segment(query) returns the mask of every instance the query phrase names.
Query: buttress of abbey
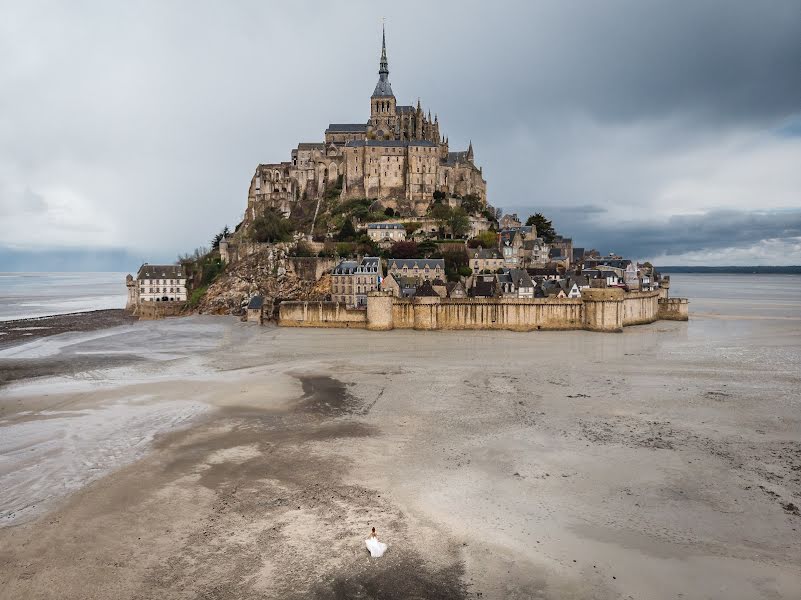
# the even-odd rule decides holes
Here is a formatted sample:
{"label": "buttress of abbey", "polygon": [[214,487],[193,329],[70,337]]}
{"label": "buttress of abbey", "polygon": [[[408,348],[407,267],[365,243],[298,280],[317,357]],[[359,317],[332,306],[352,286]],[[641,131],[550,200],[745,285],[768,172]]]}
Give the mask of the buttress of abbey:
{"label": "buttress of abbey", "polygon": [[417,106],[397,105],[390,81],[384,32],[382,42],[378,81],[370,99],[370,118],[365,124],[330,124],[324,133],[325,142],[301,143],[291,153],[290,162],[259,165],[250,185],[246,219],[254,219],[268,207],[277,208],[289,217],[294,205],[301,199],[319,199],[329,190],[341,189],[341,199],[368,198],[378,200],[383,208],[392,208],[404,216],[423,216],[430,206],[435,190],[451,196],[476,195],[486,204],[486,184],[480,168],[475,166],[472,142],[465,151],[450,152],[447,138],[441,135],[437,115],[432,121],[430,112],[425,114],[418,99]]}

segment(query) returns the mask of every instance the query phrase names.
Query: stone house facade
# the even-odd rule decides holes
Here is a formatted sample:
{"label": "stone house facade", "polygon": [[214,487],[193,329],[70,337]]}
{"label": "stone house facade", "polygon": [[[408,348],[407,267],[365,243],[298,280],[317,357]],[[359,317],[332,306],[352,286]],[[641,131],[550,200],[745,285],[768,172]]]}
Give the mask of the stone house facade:
{"label": "stone house facade", "polygon": [[367,234],[370,239],[377,242],[387,241],[392,242],[405,240],[406,236],[406,229],[402,223],[370,223],[367,227]]}
{"label": "stone house facade", "polygon": [[440,279],[445,280],[445,268],[444,259],[428,259],[424,258],[404,259],[394,259],[392,258],[388,260],[388,273],[398,277],[409,277],[417,279],[418,281]]}
{"label": "stone house facade", "polygon": [[144,263],[138,271],[134,284],[134,303],[139,304],[145,302],[187,302],[187,277],[180,265],[151,265]]}
{"label": "stone house facade", "polygon": [[331,275],[332,283],[332,301],[344,303],[347,307],[366,307],[367,292],[379,289],[381,266],[379,257],[364,257],[360,262],[343,260],[334,268]]}
{"label": "stone house facade", "polygon": [[475,275],[486,270],[494,272],[504,267],[504,259],[502,254],[496,249],[485,249],[480,248],[469,250],[469,265]]}

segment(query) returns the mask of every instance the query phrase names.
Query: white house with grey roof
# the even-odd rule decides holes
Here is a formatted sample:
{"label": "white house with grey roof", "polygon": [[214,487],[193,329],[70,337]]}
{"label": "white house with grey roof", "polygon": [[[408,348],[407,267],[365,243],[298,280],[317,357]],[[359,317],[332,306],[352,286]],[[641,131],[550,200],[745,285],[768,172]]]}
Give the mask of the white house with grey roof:
{"label": "white house with grey roof", "polygon": [[368,237],[372,240],[378,242],[387,241],[392,242],[405,240],[406,236],[406,229],[402,223],[370,223],[367,227]]}
{"label": "white house with grey roof", "polygon": [[136,291],[137,303],[148,302],[160,302],[165,301],[186,302],[187,298],[186,284],[187,278],[181,265],[152,265],[145,263],[140,268],[136,277]]}

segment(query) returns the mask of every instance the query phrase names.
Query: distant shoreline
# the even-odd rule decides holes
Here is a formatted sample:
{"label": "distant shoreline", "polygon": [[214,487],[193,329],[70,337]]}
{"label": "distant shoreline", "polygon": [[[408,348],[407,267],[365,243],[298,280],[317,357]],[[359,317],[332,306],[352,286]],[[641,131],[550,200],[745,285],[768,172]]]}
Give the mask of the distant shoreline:
{"label": "distant shoreline", "polygon": [[793,265],[789,266],[655,266],[656,270],[664,274],[677,273],[722,274],[801,274],[801,265]]}

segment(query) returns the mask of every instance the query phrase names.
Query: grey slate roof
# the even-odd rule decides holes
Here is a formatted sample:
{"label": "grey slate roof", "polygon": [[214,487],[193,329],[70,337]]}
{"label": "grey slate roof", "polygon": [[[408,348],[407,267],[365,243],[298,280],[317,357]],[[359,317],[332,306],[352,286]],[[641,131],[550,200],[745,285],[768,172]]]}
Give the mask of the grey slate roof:
{"label": "grey slate roof", "polygon": [[145,262],[140,268],[137,274],[137,280],[148,279],[176,279],[185,277],[182,271],[182,267],[179,265],[150,265]]}
{"label": "grey slate roof", "polygon": [[432,270],[438,267],[444,271],[444,259],[428,259],[424,258],[408,259],[396,259],[390,258],[388,261],[389,268],[403,269],[405,267],[408,269],[424,269],[427,267]]}
{"label": "grey slate roof", "polygon": [[373,92],[372,97],[395,97],[393,92],[389,81],[384,79],[379,79]]}
{"label": "grey slate roof", "polygon": [[367,227],[368,229],[381,230],[392,230],[405,229],[402,223],[370,223]]}
{"label": "grey slate roof", "polygon": [[415,107],[410,105],[403,105],[401,106],[396,106],[396,113],[399,114],[410,113],[414,113],[415,111]]}
{"label": "grey slate roof", "polygon": [[362,269],[371,270],[377,271],[380,265],[380,257],[364,257],[359,265]]}
{"label": "grey slate roof", "polygon": [[297,149],[300,150],[316,150],[314,149],[325,150],[325,143],[321,142],[319,143],[299,143]]}
{"label": "grey slate roof", "polygon": [[421,147],[436,147],[438,144],[425,140],[414,140],[410,141],[400,140],[352,140],[345,143],[346,147],[400,147]]}
{"label": "grey slate roof", "polygon": [[470,291],[470,295],[474,297],[491,297],[495,296],[496,284],[495,278],[490,279],[478,278]]}
{"label": "grey slate roof", "polygon": [[448,152],[447,160],[447,164],[454,164],[458,162],[467,162],[467,151],[459,151],[457,152]]}
{"label": "grey slate roof", "polygon": [[354,273],[358,265],[355,261],[349,261],[343,260],[335,267],[332,273],[335,275],[348,275]]}
{"label": "grey slate roof", "polygon": [[526,270],[522,269],[510,269],[509,273],[510,277],[516,288],[534,288],[534,283],[529,275]]}
{"label": "grey slate roof", "polygon": [[434,290],[431,281],[425,280],[421,285],[416,288],[415,292],[415,296],[420,297],[437,297],[440,295]]}
{"label": "grey slate roof", "polygon": [[328,128],[326,129],[326,133],[344,133],[365,132],[366,134],[367,128],[367,124],[329,124]]}
{"label": "grey slate roof", "polygon": [[501,253],[497,250],[493,249],[478,249],[471,251],[470,258],[473,259],[501,259],[502,257]]}
{"label": "grey slate roof", "polygon": [[589,286],[589,277],[583,276],[571,276],[568,281],[568,284],[571,288],[575,283],[580,288]]}
{"label": "grey slate roof", "polygon": [[263,297],[258,295],[251,298],[246,309],[251,310],[260,310],[263,306]]}
{"label": "grey slate roof", "polygon": [[359,263],[351,260],[343,260],[333,269],[332,274],[335,275],[350,275],[358,272],[365,273],[378,272],[380,264],[380,257],[364,257]]}

